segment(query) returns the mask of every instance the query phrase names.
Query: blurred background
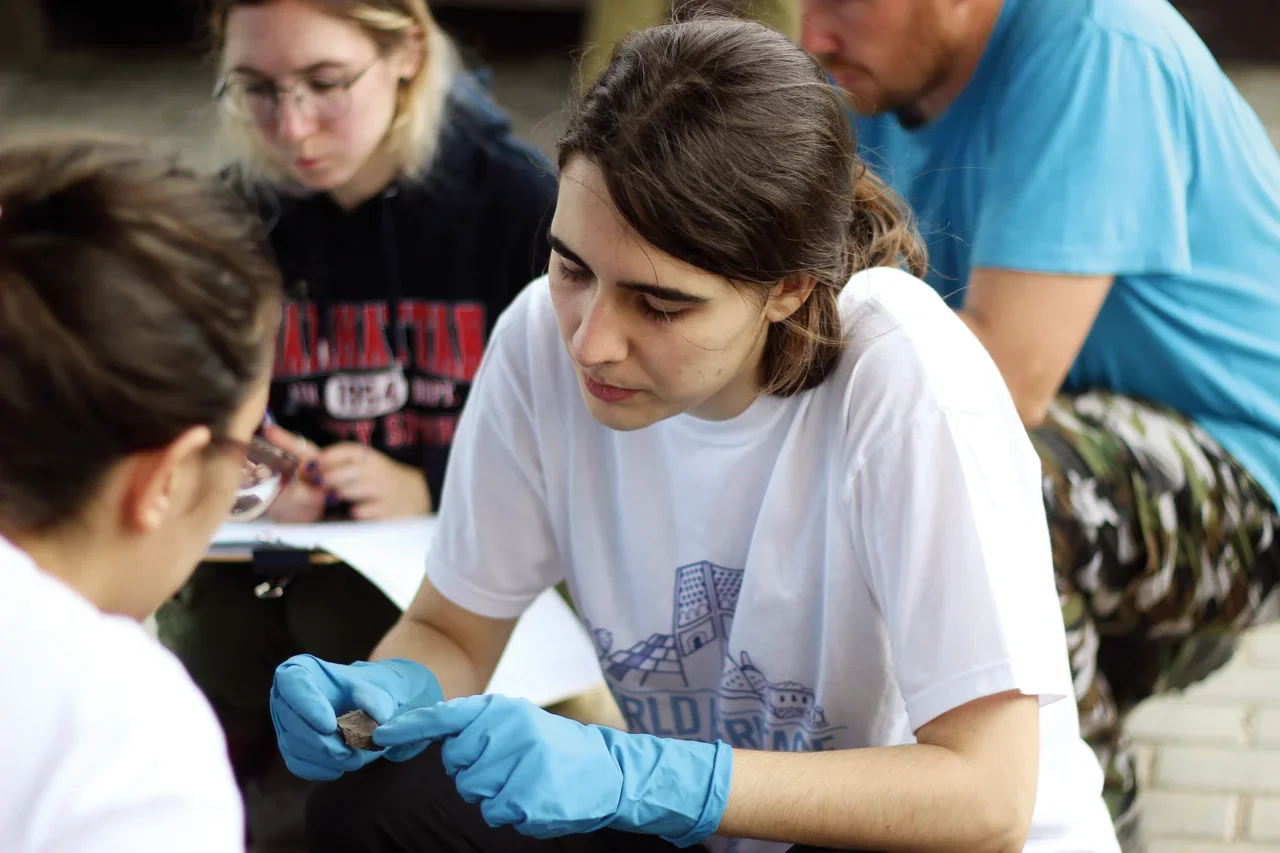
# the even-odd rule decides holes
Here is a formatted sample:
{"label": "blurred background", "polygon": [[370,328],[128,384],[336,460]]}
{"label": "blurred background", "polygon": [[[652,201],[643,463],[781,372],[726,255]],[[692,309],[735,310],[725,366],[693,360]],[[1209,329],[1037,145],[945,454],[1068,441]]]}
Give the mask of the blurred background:
{"label": "blurred background", "polygon": [[[214,167],[219,159],[213,145],[214,113],[209,97],[215,73],[207,57],[204,2],[200,0],[0,0],[0,140],[27,133],[86,125],[110,131],[139,134],[177,150],[198,165]],[[430,4],[442,25],[455,36],[471,64],[492,67],[497,97],[513,115],[520,133],[548,150],[553,143],[581,44],[586,6],[592,2],[625,3],[629,0],[434,0]],[[1175,4],[1195,26],[1272,130],[1273,137],[1280,136],[1280,0],[1176,0]]]}
{"label": "blurred background", "polygon": [[[143,135],[159,145],[174,146],[184,158],[200,166],[215,167],[219,158],[213,146],[216,117],[211,99],[215,70],[208,51],[206,3],[201,0],[130,0],[121,3],[98,0],[0,0],[0,141],[33,132],[88,126],[101,130]],[[555,141],[560,113],[576,66],[588,0],[445,0],[429,3],[439,22],[457,41],[469,65],[491,67],[496,96],[514,118],[519,133],[549,151]]]}
{"label": "blurred background", "polygon": [[[216,118],[211,98],[215,72],[207,51],[204,4],[196,0],[0,0],[0,143],[29,134],[86,127],[145,138],[202,168],[215,169],[221,162],[214,145]],[[1150,702],[1135,715],[1129,730],[1142,745],[1142,774],[1148,779],[1144,824],[1149,853],[1280,853],[1280,625],[1255,631],[1230,667],[1183,695]],[[581,51],[588,2],[625,3],[629,0],[430,0],[439,22],[455,37],[470,65],[490,67],[496,96],[515,121],[518,133],[551,153]],[[1175,0],[1268,126],[1274,140],[1280,141],[1280,0]]]}

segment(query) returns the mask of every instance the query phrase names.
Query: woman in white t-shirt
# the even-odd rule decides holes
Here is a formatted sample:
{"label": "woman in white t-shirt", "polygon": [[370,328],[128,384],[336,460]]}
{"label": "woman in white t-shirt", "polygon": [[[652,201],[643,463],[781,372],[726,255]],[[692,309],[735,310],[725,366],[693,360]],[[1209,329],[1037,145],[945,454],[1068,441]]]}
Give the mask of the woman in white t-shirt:
{"label": "woman in white t-shirt", "polygon": [[[1096,759],[1079,737],[1041,495],[1039,465],[1000,375],[978,342],[920,279],[924,254],[897,200],[859,165],[840,97],[804,51],[758,24],[705,18],[632,35],[576,110],[561,141],[550,277],[533,283],[499,321],[454,442],[439,531],[419,598],[368,661],[346,666],[298,656],[278,669],[271,704],[285,761],[302,777],[326,780],[308,804],[312,851],[647,851],[695,845],[744,853],[804,845],[880,850],[1115,851]],[[563,577],[588,627],[629,732],[582,725],[503,696],[479,696],[522,609]],[[359,707],[380,722],[368,751],[345,747],[335,717]]]}
{"label": "woman in white t-shirt", "polygon": [[146,633],[140,622],[183,584],[227,513],[245,518],[262,511],[291,472],[291,459],[254,436],[263,418],[282,289],[253,215],[222,185],[123,144],[71,139],[0,150],[0,697],[0,850],[9,853],[227,853],[245,850],[245,825],[223,738],[211,709],[176,659]]}

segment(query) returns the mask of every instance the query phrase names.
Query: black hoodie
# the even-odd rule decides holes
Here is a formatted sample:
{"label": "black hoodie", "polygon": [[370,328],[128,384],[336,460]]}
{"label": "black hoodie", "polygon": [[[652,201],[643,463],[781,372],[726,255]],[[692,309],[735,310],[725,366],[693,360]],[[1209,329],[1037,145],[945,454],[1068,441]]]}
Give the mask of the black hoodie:
{"label": "black hoodie", "polygon": [[545,236],[555,204],[556,181],[552,170],[538,151],[513,138],[509,123],[473,75],[459,73],[447,99],[445,125],[431,169],[420,181],[401,179],[355,209],[344,212],[326,192],[300,197],[256,190],[251,200],[270,227],[271,242],[289,296],[278,341],[270,407],[276,422],[321,446],[349,440],[367,444],[402,462],[422,466],[434,501],[438,504],[452,435],[490,332],[499,314],[529,281],[545,272],[549,253]]}

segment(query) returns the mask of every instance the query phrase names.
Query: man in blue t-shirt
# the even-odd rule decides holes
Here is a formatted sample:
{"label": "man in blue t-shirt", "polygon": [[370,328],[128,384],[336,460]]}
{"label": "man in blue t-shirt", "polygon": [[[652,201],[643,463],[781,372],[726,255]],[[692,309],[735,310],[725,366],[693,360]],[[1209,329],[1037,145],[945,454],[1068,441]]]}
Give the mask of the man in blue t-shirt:
{"label": "man in blue t-shirt", "polygon": [[804,0],[804,42],[847,93],[865,159],[913,206],[931,252],[931,281],[984,343],[1004,376],[1045,463],[1047,503],[1079,691],[1082,729],[1107,765],[1110,801],[1122,831],[1135,787],[1119,729],[1126,710],[1153,692],[1184,685],[1223,661],[1241,627],[1277,614],[1280,563],[1280,160],[1264,128],[1193,31],[1165,0]]}

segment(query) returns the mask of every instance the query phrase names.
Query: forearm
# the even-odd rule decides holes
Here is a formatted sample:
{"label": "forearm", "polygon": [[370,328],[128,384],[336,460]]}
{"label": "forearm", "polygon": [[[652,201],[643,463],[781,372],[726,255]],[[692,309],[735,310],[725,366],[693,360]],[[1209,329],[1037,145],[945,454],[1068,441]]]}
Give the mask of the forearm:
{"label": "forearm", "polygon": [[[1013,399],[1020,418],[1025,426],[1030,429],[1040,426],[1044,420],[1057,388],[1063,377],[1056,374],[1046,376],[1046,368],[1027,352],[1016,357],[1003,351],[978,316],[965,310],[957,310],[957,315],[984,346],[1000,371]],[[1015,359],[1018,363],[1015,370],[1011,363]],[[1046,392],[1049,387],[1056,390]]]}
{"label": "forearm", "polygon": [[1113,284],[1113,277],[1043,273],[981,267],[970,270],[963,307],[958,316],[980,340],[998,368],[1012,396],[1024,425],[1031,429],[1041,424],[1087,339]]}
{"label": "forearm", "polygon": [[898,851],[955,851],[1000,853],[1021,850],[1031,817],[1027,803],[1034,803],[1034,791],[1007,793],[1009,780],[990,779],[959,754],[942,746],[916,745],[798,754],[736,750],[728,805],[717,833],[729,837],[747,837],[826,847]]}
{"label": "forearm", "polygon": [[490,673],[483,673],[459,645],[442,632],[405,613],[373,651],[369,659],[404,658],[423,664],[436,676],[446,700],[481,693],[487,684]]}

